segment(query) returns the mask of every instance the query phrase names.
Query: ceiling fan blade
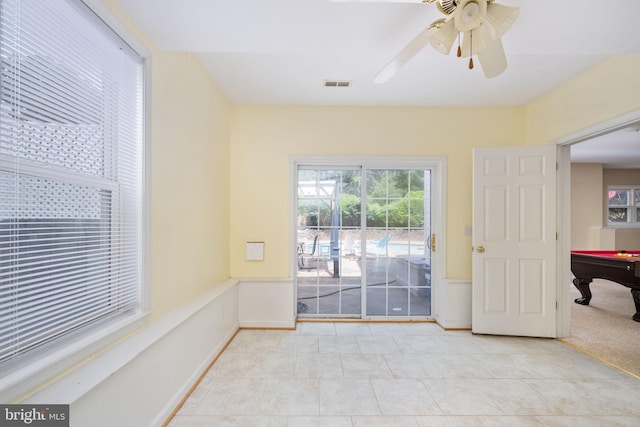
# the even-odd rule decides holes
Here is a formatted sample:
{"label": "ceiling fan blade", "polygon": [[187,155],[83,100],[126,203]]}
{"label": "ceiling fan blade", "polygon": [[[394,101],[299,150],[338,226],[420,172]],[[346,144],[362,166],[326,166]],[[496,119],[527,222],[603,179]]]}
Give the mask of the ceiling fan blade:
{"label": "ceiling fan blade", "polygon": [[374,79],[374,83],[383,83],[393,76],[420,51],[429,44],[430,36],[433,30],[428,28],[421,32],[407,45],[382,69]]}
{"label": "ceiling fan blade", "polygon": [[500,38],[494,40],[484,29],[485,34],[483,34],[485,39],[486,47],[480,52],[477,55],[486,78],[492,78],[499,75],[507,69],[507,61],[502,43]]}

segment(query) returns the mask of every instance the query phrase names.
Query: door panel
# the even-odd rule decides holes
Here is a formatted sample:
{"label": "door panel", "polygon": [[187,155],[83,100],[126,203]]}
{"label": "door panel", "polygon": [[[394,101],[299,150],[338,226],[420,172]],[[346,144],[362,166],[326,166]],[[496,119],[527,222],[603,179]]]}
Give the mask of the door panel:
{"label": "door panel", "polygon": [[520,303],[521,313],[543,313],[543,303],[544,289],[542,286],[544,283],[544,264],[538,260],[520,260],[520,291],[521,299]]}
{"label": "door panel", "polygon": [[507,147],[478,149],[474,151],[473,268],[472,328],[475,333],[555,337],[556,325],[555,298],[556,281],[556,208],[556,177],[555,146],[534,146],[530,147]]}
{"label": "door panel", "polygon": [[487,221],[483,222],[485,240],[490,241],[502,241],[508,238],[507,232],[508,230],[507,213],[507,188],[502,186],[493,186],[485,188],[484,192],[485,206],[490,206],[491,208],[492,221]]}
{"label": "door panel", "polygon": [[507,299],[508,295],[507,290],[508,266],[504,259],[487,259],[483,265],[485,272],[485,283],[484,310],[489,313],[507,313]]}

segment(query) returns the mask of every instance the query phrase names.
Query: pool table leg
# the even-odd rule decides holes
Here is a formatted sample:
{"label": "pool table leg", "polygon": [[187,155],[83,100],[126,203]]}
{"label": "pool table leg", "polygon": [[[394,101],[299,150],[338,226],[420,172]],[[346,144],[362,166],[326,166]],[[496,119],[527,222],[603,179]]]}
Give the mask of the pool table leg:
{"label": "pool table leg", "polygon": [[574,278],[573,283],[580,292],[582,297],[574,300],[575,303],[583,305],[589,305],[592,295],[590,289],[590,284],[592,280],[590,279],[586,279]]}
{"label": "pool table leg", "polygon": [[635,321],[640,322],[640,289],[631,289],[631,291],[635,305],[636,309],[636,313],[633,315],[632,319]]}

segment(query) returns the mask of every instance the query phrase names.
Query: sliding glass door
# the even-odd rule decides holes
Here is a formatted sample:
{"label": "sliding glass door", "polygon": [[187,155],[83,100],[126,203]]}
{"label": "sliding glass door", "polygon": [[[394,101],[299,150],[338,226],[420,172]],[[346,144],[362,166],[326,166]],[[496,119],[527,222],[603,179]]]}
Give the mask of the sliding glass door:
{"label": "sliding glass door", "polygon": [[348,317],[359,318],[382,317],[427,317],[431,315],[431,252],[429,246],[431,206],[431,169],[369,168],[363,165],[350,167],[328,167],[298,165],[297,170],[297,186],[296,205],[297,213],[296,242],[297,313],[299,317],[322,317],[329,318]]}

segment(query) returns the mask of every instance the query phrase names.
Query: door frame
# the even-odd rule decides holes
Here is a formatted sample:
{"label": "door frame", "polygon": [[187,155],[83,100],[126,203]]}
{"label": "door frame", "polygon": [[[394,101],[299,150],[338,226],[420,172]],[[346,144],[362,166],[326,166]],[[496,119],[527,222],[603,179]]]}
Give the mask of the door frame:
{"label": "door frame", "polygon": [[571,173],[570,146],[600,136],[616,131],[640,122],[640,109],[639,109],[582,129],[551,141],[557,146],[558,176],[557,206],[558,212],[558,227],[559,235],[558,242],[557,295],[558,306],[557,321],[557,337],[569,337],[571,333],[571,311],[573,302],[571,298],[571,287],[566,285],[570,283],[572,276],[570,262],[571,240]]}
{"label": "door frame", "polygon": [[[410,157],[400,157],[386,156],[382,157],[368,156],[296,156],[290,158],[290,210],[289,225],[290,235],[289,242],[290,263],[289,276],[294,283],[293,299],[291,303],[293,307],[294,317],[297,318],[297,289],[295,256],[297,252],[297,220],[297,207],[295,202],[297,194],[297,174],[299,166],[327,166],[346,167],[361,166],[365,168],[384,168],[391,169],[395,166],[405,168],[430,169],[432,174],[431,211],[431,232],[436,235],[437,240],[435,253],[432,253],[431,266],[431,313],[429,318],[435,318],[436,306],[438,299],[437,291],[438,287],[433,285],[441,282],[446,277],[446,196],[447,158],[438,156]],[[367,320],[367,316],[361,316],[362,320]]]}

